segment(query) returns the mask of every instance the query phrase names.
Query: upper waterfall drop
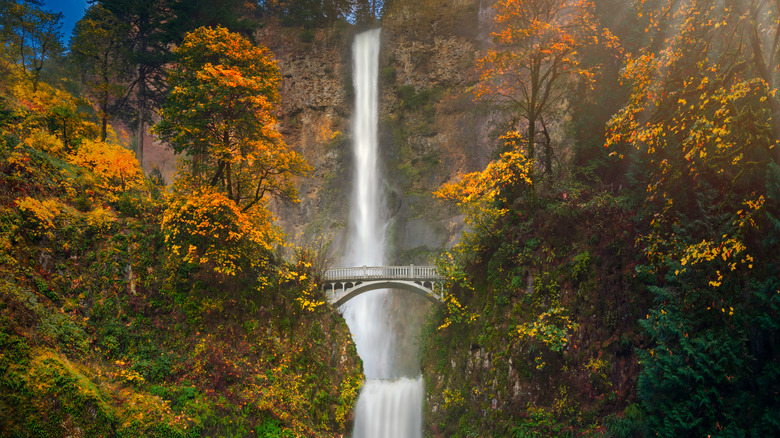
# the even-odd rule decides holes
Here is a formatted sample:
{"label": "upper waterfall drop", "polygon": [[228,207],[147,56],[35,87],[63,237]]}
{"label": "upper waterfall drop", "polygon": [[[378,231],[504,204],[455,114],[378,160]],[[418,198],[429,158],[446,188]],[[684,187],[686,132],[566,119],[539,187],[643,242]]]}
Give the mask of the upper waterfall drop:
{"label": "upper waterfall drop", "polygon": [[364,265],[373,266],[380,266],[384,264],[386,218],[383,194],[381,190],[381,174],[379,164],[378,125],[378,63],[381,29],[373,29],[357,35],[353,44],[353,79],[355,90],[355,106],[352,124],[353,132],[353,147],[355,162],[355,173],[351,209],[351,234],[350,251],[346,258],[347,263],[356,266]]}

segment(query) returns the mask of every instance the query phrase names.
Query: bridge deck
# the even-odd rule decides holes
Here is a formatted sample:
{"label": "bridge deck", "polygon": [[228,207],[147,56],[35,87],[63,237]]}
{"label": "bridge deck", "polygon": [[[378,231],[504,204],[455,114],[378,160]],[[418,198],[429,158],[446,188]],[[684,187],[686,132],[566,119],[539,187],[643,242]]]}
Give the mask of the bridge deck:
{"label": "bridge deck", "polygon": [[434,302],[442,302],[441,290],[445,279],[439,275],[435,266],[378,266],[346,267],[330,269],[324,273],[322,281],[322,289],[327,295],[328,302],[337,307],[356,296],[372,290],[383,289],[402,289],[420,294]]}
{"label": "bridge deck", "polygon": [[444,278],[438,274],[436,267],[432,266],[378,266],[344,267],[331,269],[326,271],[323,277],[323,281],[330,282],[350,281],[373,280],[396,280],[419,281],[442,281]]}

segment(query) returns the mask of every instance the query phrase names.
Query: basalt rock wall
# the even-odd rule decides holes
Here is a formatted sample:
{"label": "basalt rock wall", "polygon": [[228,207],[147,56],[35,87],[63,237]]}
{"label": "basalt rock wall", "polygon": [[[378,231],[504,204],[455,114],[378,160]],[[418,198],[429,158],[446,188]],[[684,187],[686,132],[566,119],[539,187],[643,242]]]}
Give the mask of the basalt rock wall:
{"label": "basalt rock wall", "polygon": [[[475,62],[489,45],[490,0],[399,0],[389,4],[382,20],[382,51],[380,55],[380,146],[383,152],[383,170],[386,181],[386,204],[391,226],[388,231],[389,260],[394,263],[425,263],[442,248],[454,243],[462,230],[462,219],[456,210],[432,197],[432,192],[461,173],[482,169],[492,155],[491,115],[474,103],[471,88],[476,81]],[[277,58],[283,77],[282,94],[282,131],[289,145],[304,155],[313,168],[312,174],[298,180],[300,203],[292,205],[279,203],[274,205],[280,224],[296,242],[316,246],[318,238],[331,242],[328,259],[335,265],[344,251],[352,186],[351,119],[353,100],[351,76],[351,42],[358,29],[344,24],[322,29],[302,30],[270,23],[257,33],[257,40],[271,49]]]}

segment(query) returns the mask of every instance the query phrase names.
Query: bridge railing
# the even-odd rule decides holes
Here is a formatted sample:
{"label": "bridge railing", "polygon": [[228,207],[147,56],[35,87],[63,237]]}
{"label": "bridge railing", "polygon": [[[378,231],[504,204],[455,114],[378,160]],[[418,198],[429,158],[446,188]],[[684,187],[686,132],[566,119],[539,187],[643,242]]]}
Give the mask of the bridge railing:
{"label": "bridge railing", "polygon": [[430,280],[441,280],[442,278],[438,273],[435,266],[418,266],[411,265],[407,266],[376,266],[346,267],[334,268],[326,271],[323,277],[324,281],[387,279]]}

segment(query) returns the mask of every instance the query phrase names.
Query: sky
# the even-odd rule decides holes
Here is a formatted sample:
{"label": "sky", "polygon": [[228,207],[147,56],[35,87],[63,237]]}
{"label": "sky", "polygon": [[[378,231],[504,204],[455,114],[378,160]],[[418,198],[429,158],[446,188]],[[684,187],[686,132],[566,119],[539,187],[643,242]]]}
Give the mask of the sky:
{"label": "sky", "polygon": [[63,18],[62,35],[63,44],[67,46],[74,26],[79,19],[83,17],[84,13],[88,6],[87,0],[44,0],[44,10],[50,10],[54,12],[62,12],[64,16]]}

